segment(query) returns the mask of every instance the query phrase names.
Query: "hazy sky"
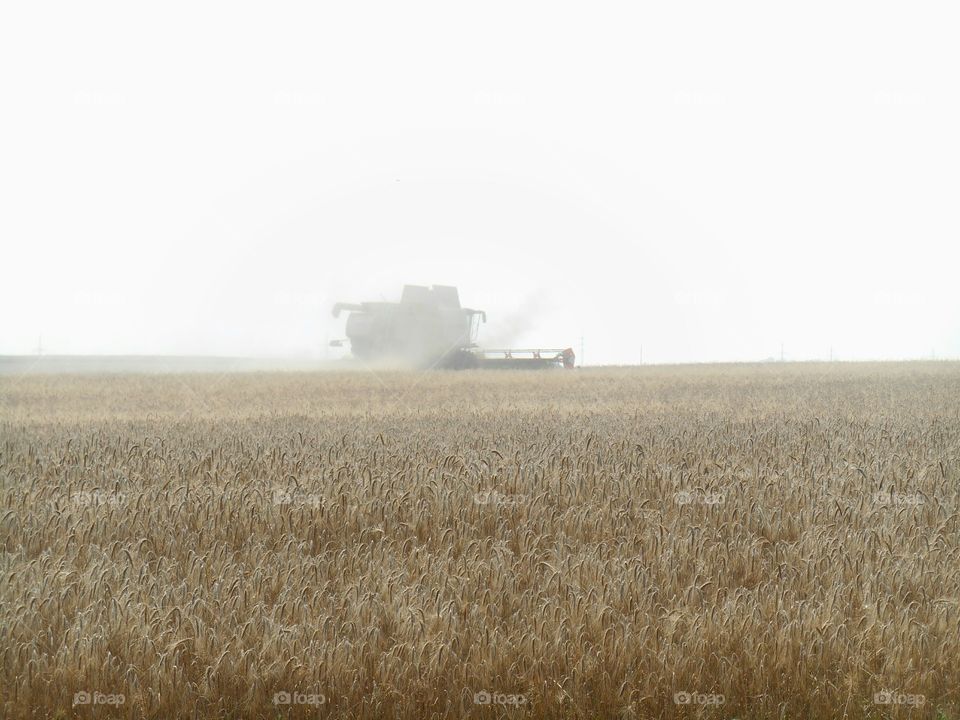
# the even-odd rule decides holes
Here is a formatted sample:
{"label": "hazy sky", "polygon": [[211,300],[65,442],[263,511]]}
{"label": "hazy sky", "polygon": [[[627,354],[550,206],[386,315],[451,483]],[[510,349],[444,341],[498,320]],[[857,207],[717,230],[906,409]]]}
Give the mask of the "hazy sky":
{"label": "hazy sky", "polygon": [[325,356],[327,341],[344,333],[329,311],[334,300],[397,299],[403,282],[458,285],[464,304],[488,310],[487,337],[522,345],[585,345],[587,363],[626,363],[647,362],[763,359],[783,352],[789,358],[879,358],[960,356],[960,82],[959,11],[954,3],[554,3],[262,3],[256,10],[236,3],[5,3],[0,10],[0,354],[33,352],[41,335],[45,352]]}

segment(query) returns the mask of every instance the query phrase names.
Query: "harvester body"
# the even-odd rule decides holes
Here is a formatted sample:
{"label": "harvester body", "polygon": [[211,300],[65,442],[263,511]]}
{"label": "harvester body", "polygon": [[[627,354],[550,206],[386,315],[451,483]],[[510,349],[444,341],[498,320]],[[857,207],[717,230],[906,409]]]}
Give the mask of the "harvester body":
{"label": "harvester body", "polygon": [[475,343],[480,323],[487,321],[484,311],[462,307],[456,287],[435,285],[431,287],[405,285],[400,302],[336,303],[332,309],[335,318],[345,311],[349,312],[345,328],[353,356],[367,363],[398,363],[420,367],[438,367],[459,369],[479,367],[532,368],[561,366],[573,368],[574,358],[572,349],[526,350],[481,350]]}
{"label": "harvester body", "polygon": [[354,356],[368,362],[399,362],[421,366],[457,367],[470,364],[479,322],[484,316],[483,312],[460,306],[457,288],[448,286],[424,286],[406,285],[403,290],[400,302],[366,302],[357,304],[337,303],[332,310],[335,318],[343,311],[349,311],[346,323],[346,333]]}

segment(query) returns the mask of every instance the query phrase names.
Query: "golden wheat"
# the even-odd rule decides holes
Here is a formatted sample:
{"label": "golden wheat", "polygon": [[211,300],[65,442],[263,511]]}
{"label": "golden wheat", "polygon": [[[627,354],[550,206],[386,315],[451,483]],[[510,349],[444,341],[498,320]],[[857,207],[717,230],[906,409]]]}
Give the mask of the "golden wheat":
{"label": "golden wheat", "polygon": [[541,717],[817,717],[958,716],[960,677],[960,367],[947,362],[896,365],[806,365],[617,369],[551,373],[285,374],[12,378],[0,379],[0,654],[0,715],[7,717],[362,717],[366,718]]}

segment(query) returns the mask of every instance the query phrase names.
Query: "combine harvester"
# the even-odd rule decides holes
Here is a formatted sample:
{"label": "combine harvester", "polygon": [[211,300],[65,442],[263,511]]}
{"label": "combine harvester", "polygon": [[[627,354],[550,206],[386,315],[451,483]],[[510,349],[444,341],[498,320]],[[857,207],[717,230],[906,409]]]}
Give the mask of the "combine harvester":
{"label": "combine harvester", "polygon": [[[572,348],[554,349],[480,349],[475,342],[480,323],[486,321],[486,312],[460,306],[457,288],[449,286],[425,286],[405,285],[400,302],[336,303],[333,308],[333,317],[338,318],[342,312],[348,311],[345,331],[354,357],[369,363],[398,363],[417,367],[459,369],[483,368],[538,369],[560,367],[571,369],[575,366],[575,356]],[[344,340],[334,340],[329,344],[340,348]]]}

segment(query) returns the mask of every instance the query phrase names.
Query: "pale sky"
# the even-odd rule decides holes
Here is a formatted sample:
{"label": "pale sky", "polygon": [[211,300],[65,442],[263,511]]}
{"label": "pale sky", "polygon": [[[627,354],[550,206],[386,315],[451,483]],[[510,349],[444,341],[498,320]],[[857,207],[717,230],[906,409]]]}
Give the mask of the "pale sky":
{"label": "pale sky", "polygon": [[403,283],[458,285],[463,304],[488,311],[480,338],[522,346],[585,346],[586,363],[628,363],[645,362],[757,360],[784,354],[789,358],[881,359],[960,356],[960,130],[960,11],[954,3],[473,3],[180,3],[4,3],[0,14],[0,355],[43,351],[60,354],[193,354],[324,357],[344,326],[329,314],[335,300],[398,299]]}

